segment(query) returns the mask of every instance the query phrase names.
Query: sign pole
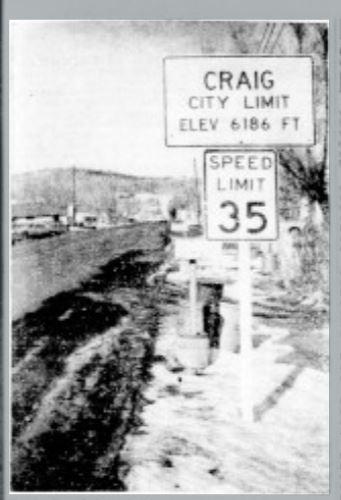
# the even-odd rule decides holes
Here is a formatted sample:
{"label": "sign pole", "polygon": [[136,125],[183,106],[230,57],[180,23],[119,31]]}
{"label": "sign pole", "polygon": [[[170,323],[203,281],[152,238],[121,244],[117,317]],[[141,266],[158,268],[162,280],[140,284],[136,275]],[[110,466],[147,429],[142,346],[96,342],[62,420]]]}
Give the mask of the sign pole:
{"label": "sign pole", "polygon": [[240,347],[241,367],[241,407],[243,420],[246,422],[253,422],[253,412],[252,389],[251,385],[252,381],[252,291],[251,272],[250,243],[247,241],[239,241],[239,284],[240,306],[240,335],[241,343]]}
{"label": "sign pole", "polygon": [[190,275],[189,297],[190,305],[190,332],[191,336],[195,336],[197,334],[196,325],[196,314],[197,292],[196,266],[196,259],[189,259]]}

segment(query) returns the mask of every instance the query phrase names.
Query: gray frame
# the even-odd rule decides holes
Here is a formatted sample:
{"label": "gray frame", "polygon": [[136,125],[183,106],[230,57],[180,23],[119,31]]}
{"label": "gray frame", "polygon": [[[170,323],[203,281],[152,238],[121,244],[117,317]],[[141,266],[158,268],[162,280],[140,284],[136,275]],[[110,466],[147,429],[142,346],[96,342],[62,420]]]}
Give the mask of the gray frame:
{"label": "gray frame", "polygon": [[[330,312],[330,495],[314,495],[314,498],[340,498],[341,490],[341,447],[340,443],[341,417],[341,400],[339,391],[341,376],[341,340],[339,335],[341,322],[341,227],[340,223],[341,209],[341,123],[340,119],[341,103],[341,3],[337,0],[288,0],[284,2],[275,2],[271,0],[232,0],[224,2],[220,0],[80,0],[3,0],[3,45],[3,125],[2,212],[2,240],[3,312],[2,319],[3,341],[2,346],[3,380],[2,393],[3,441],[2,445],[3,459],[3,499],[9,498],[8,489],[8,437],[9,433],[8,410],[9,360],[8,355],[9,331],[8,302],[9,252],[8,207],[9,203],[8,182],[8,23],[9,19],[181,19],[272,20],[301,19],[330,20],[330,68],[329,93],[331,106],[329,115],[330,131],[330,212],[331,225],[330,240],[330,287],[331,293]],[[76,494],[32,494],[11,494],[10,498],[18,500],[30,497],[44,500],[53,498],[74,499]],[[112,498],[112,494],[91,494],[81,493],[75,497],[97,499]],[[116,493],[117,498],[133,498],[137,495]],[[311,495],[298,495],[301,500]],[[211,495],[201,495],[202,498],[211,498]],[[296,495],[286,495],[287,498],[296,498]],[[197,495],[186,495],[187,499]],[[246,499],[254,496],[245,495]]]}

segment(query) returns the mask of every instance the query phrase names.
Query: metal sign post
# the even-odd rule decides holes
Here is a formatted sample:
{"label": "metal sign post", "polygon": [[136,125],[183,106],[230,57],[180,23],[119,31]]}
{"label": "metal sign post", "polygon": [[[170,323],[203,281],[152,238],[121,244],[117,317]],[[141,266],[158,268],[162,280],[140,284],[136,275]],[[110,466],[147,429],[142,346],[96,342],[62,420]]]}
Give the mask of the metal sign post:
{"label": "metal sign post", "polygon": [[252,381],[252,291],[251,272],[250,243],[247,241],[241,241],[239,244],[239,286],[240,308],[240,339],[241,361],[241,407],[243,418],[246,422],[253,422],[253,416]]}
{"label": "metal sign post", "polygon": [[196,259],[189,259],[190,275],[189,297],[190,307],[190,332],[191,336],[195,336],[197,334],[196,319],[197,290],[196,267]]}
{"label": "metal sign post", "polygon": [[252,365],[252,287],[250,241],[259,241],[276,239],[278,230],[276,202],[276,155],[274,151],[268,150],[212,150],[205,152],[205,172],[206,234],[208,239],[221,241],[228,240],[239,241],[239,288],[240,322],[240,403],[243,420],[247,422],[253,422]]}

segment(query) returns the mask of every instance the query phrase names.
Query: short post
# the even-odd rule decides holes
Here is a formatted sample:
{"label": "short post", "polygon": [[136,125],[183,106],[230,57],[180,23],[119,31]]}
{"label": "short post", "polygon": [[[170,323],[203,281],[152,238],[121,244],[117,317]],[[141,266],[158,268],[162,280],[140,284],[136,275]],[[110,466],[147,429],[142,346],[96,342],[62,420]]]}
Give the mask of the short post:
{"label": "short post", "polygon": [[240,307],[240,336],[241,344],[240,348],[241,364],[241,405],[243,420],[246,422],[253,422],[253,408],[252,389],[251,385],[253,376],[252,373],[252,285],[251,278],[250,245],[249,241],[239,241],[239,285]]}
{"label": "short post", "polygon": [[197,330],[196,326],[197,322],[197,313],[196,309],[197,301],[197,288],[196,265],[196,259],[189,259],[190,277],[189,295],[190,307],[190,333],[193,337],[197,334]]}

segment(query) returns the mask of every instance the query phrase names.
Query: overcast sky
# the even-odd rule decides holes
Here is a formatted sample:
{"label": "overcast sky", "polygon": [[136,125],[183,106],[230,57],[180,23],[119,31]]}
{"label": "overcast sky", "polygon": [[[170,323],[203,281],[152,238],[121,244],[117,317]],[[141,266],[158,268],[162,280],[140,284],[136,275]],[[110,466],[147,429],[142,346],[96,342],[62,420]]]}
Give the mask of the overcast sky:
{"label": "overcast sky", "polygon": [[164,128],[162,74],[162,58],[167,55],[213,53],[232,53],[236,52],[227,24],[220,22],[169,22],[61,21],[14,21],[11,26],[10,111],[10,168],[12,173],[44,168],[67,167],[71,165],[87,168],[105,169],[137,175],[193,175],[193,157],[201,163],[202,153],[201,149],[168,148],[164,147]]}

